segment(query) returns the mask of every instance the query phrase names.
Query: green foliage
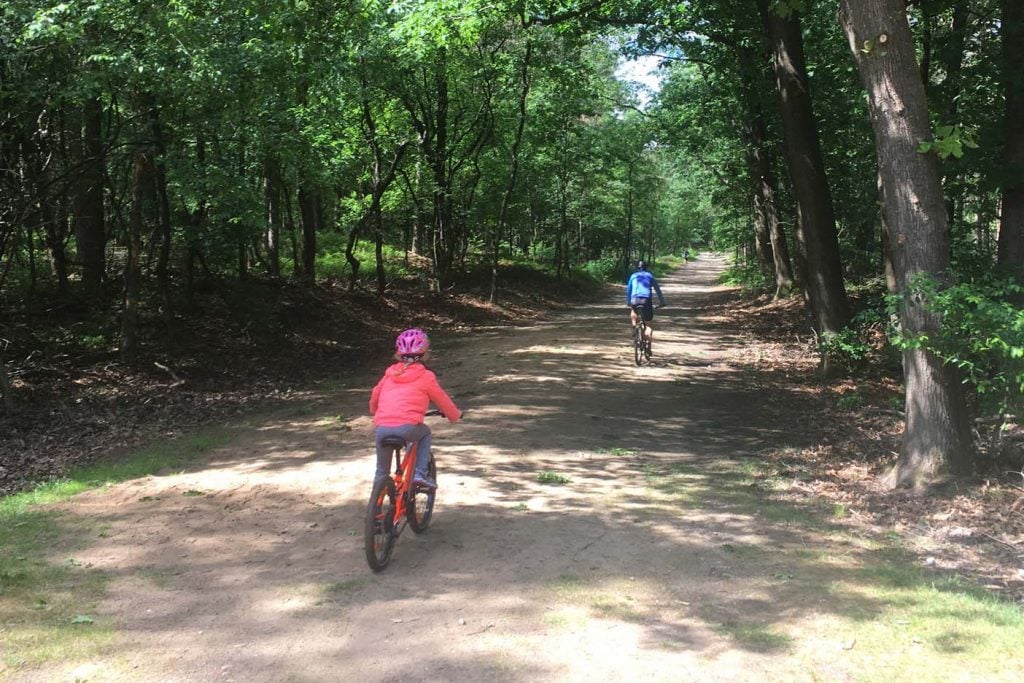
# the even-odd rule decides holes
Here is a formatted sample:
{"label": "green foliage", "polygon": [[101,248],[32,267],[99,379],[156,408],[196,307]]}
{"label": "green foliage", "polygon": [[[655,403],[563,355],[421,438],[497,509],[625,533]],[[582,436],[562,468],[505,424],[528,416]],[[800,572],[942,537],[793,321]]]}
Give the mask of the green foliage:
{"label": "green foliage", "polygon": [[909,295],[919,298],[932,311],[941,317],[941,327],[936,333],[913,336],[898,334],[895,341],[903,348],[921,348],[929,350],[959,369],[964,382],[976,391],[982,411],[1002,413],[1024,409],[1024,311],[1012,301],[1024,295],[1024,290],[1010,280],[992,276],[943,288],[930,278],[920,277],[914,280]]}
{"label": "green foliage", "polygon": [[768,275],[754,262],[733,262],[721,276],[720,281],[723,285],[736,286],[751,291],[764,291],[770,289],[773,285]]}
{"label": "green foliage", "polygon": [[563,485],[568,483],[571,481],[569,477],[552,471],[543,471],[537,474],[537,482],[544,484]]}
{"label": "green foliage", "polygon": [[920,153],[926,153],[934,151],[940,158],[945,159],[952,157],[958,159],[964,156],[964,148],[975,149],[979,148],[973,135],[959,125],[945,125],[936,127],[934,139],[930,141],[922,141],[917,148]]}
{"label": "green foliage", "polygon": [[599,281],[608,282],[619,282],[622,278],[622,264],[619,258],[612,256],[606,256],[599,259],[589,261],[582,266],[582,270],[591,277]]}
{"label": "green foliage", "polygon": [[897,359],[894,355],[895,349],[891,344],[886,333],[889,326],[890,314],[886,307],[886,299],[880,296],[869,300],[867,305],[856,313],[846,327],[835,333],[823,334],[819,341],[819,351],[828,358],[851,371],[862,369],[869,364],[877,365],[886,364],[895,367]]}

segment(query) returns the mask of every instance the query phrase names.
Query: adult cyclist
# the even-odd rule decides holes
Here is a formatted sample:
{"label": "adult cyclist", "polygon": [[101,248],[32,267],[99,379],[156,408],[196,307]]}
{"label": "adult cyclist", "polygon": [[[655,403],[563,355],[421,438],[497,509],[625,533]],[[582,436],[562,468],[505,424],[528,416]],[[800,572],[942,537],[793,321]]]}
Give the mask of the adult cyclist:
{"label": "adult cyclist", "polygon": [[630,318],[634,335],[638,319],[638,312],[648,324],[646,328],[646,340],[649,344],[653,337],[653,333],[650,324],[654,315],[654,308],[651,295],[656,292],[659,302],[659,307],[664,305],[664,299],[659,285],[653,274],[649,272],[644,261],[640,260],[637,264],[637,270],[630,277],[626,286],[626,295],[627,305],[631,308]]}

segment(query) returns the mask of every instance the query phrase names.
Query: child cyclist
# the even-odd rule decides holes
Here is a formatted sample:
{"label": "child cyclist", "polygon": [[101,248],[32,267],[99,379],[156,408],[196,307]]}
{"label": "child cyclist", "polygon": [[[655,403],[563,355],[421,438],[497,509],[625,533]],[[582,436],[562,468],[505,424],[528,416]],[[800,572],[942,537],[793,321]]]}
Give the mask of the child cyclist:
{"label": "child cyclist", "polygon": [[377,461],[376,478],[387,475],[390,464],[390,451],[382,446],[382,440],[387,437],[397,436],[405,439],[406,443],[417,442],[417,453],[414,484],[433,489],[437,483],[429,479],[428,470],[431,441],[431,429],[423,423],[429,403],[433,402],[450,422],[456,423],[463,414],[440,385],[434,373],[423,364],[430,346],[429,338],[423,330],[414,328],[403,331],[396,339],[395,363],[388,368],[372,392],[369,405],[370,411],[374,418]]}

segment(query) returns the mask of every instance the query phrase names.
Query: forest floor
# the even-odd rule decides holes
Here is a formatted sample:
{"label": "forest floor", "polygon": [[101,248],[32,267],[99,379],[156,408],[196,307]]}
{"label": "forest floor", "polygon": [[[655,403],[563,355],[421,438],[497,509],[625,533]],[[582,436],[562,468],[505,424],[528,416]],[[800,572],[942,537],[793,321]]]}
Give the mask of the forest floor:
{"label": "forest floor", "polygon": [[[352,298],[342,307],[325,294],[270,315],[257,309],[239,337],[198,326],[178,333],[184,350],[145,358],[147,373],[127,372],[110,359],[51,354],[15,375],[28,399],[1,424],[0,475],[9,492],[82,463],[225,424],[230,435],[187,471],[167,471],[89,491],[51,507],[88,540],[51,549],[55,562],[74,554],[74,565],[105,576],[105,593],[94,619],[116,627],[112,646],[86,659],[0,669],[11,680],[194,681],[377,680],[857,680],[878,652],[856,644],[838,621],[886,619],[887,607],[860,589],[863,567],[892,552],[921,571],[915,586],[955,580],[1010,602],[1024,602],[1024,488],[1010,475],[948,484],[926,494],[886,491],[878,480],[899,446],[898,384],[887,378],[820,381],[798,303],[756,298],[716,284],[725,261],[708,254],[663,280],[668,306],[658,313],[654,359],[635,368],[619,287],[585,301],[553,300],[525,287],[496,307],[470,294],[436,298]],[[460,424],[434,423],[440,490],[432,527],[422,536],[404,533],[386,572],[370,574],[363,557],[362,518],[373,469],[368,393],[387,361],[380,345],[405,320],[439,330],[432,367],[468,416]],[[921,640],[909,637],[886,662],[911,679]],[[1009,681],[1024,673],[1020,660],[1002,666]]]}

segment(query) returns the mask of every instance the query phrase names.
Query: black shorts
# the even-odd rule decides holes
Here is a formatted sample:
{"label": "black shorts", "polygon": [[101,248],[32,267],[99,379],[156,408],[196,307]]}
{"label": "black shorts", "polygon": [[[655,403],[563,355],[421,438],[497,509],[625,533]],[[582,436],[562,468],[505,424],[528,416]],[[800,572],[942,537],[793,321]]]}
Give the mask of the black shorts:
{"label": "black shorts", "polygon": [[654,316],[654,312],[652,299],[648,297],[633,297],[630,302],[631,307],[637,311],[645,322],[650,322]]}

